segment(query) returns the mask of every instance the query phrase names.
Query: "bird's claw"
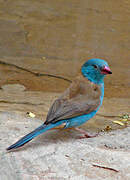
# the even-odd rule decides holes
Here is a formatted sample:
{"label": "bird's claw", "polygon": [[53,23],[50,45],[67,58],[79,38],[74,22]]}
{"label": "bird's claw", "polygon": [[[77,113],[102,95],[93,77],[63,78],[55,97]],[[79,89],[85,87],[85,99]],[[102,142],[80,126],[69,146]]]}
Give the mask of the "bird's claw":
{"label": "bird's claw", "polygon": [[100,134],[98,133],[97,133],[93,135],[87,134],[87,133],[82,136],[79,136],[79,139],[90,138],[96,137]]}

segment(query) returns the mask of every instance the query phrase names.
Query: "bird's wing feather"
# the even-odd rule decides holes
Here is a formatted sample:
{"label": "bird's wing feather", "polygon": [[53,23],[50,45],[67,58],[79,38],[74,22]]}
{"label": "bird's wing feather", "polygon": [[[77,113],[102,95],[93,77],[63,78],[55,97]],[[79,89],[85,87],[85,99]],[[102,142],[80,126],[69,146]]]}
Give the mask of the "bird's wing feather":
{"label": "bird's wing feather", "polygon": [[91,112],[97,109],[97,108],[100,104],[100,93],[101,95],[100,89],[97,85],[93,84],[89,81],[83,78],[79,78],[75,80],[70,86],[63,94],[63,95],[56,100],[55,101],[51,107],[48,113],[47,118],[45,122],[45,124],[52,123],[54,123],[60,120],[67,119],[81,115],[90,113]]}

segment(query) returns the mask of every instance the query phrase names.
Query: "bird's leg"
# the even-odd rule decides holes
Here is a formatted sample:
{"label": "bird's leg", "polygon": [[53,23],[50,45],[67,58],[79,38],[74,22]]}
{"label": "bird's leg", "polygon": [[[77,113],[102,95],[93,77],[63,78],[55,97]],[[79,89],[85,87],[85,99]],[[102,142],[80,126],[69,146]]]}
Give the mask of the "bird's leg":
{"label": "bird's leg", "polygon": [[66,124],[65,123],[61,124],[61,125],[51,129],[49,130],[70,130],[71,129],[79,132],[84,135],[79,137],[81,139],[86,138],[90,138],[95,137],[99,134],[97,133],[93,135],[90,135],[89,133],[82,129],[75,127],[68,128],[64,129],[64,128]]}
{"label": "bird's leg", "polygon": [[95,137],[100,133],[93,134],[95,135],[90,135],[89,133],[82,129],[76,127],[76,128],[73,129],[77,131],[78,131],[84,135],[79,137],[80,139],[85,138],[90,138]]}

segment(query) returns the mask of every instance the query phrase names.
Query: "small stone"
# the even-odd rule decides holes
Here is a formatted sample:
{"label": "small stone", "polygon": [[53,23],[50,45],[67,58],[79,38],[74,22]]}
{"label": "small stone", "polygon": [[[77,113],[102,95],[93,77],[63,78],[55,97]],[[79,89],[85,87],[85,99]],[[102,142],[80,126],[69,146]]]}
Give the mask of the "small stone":
{"label": "small stone", "polygon": [[20,84],[6,84],[0,87],[5,91],[11,92],[9,91],[13,92],[12,91],[14,92],[23,91],[26,89],[25,86],[24,86]]}

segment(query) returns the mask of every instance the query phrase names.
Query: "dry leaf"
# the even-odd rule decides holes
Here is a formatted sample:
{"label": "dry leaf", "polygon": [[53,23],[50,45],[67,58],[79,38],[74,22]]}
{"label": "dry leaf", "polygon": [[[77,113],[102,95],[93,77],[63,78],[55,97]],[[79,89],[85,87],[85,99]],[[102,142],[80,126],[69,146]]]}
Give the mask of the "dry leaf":
{"label": "dry leaf", "polygon": [[27,112],[28,115],[32,118],[36,117],[35,116],[35,114],[31,112]]}
{"label": "dry leaf", "polygon": [[113,121],[113,123],[120,124],[118,125],[124,126],[124,123],[120,122],[122,121],[115,120],[117,121]]}
{"label": "dry leaf", "polygon": [[43,60],[47,59],[45,58],[47,57],[42,57]]}
{"label": "dry leaf", "polygon": [[110,131],[112,129],[111,126],[109,126],[109,125],[105,127],[104,131]]}
{"label": "dry leaf", "polygon": [[129,120],[127,119],[121,119],[120,121],[121,121],[125,122]]}

